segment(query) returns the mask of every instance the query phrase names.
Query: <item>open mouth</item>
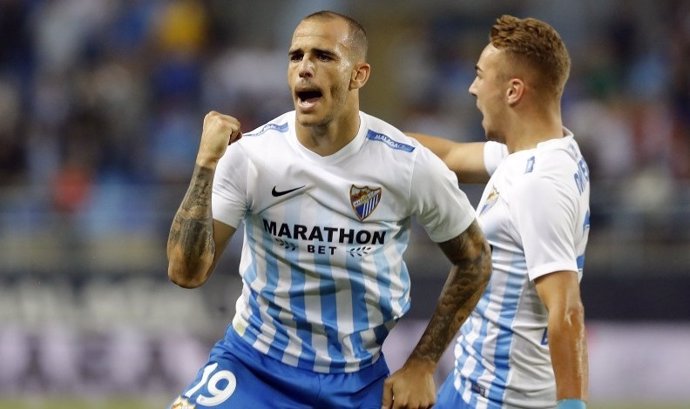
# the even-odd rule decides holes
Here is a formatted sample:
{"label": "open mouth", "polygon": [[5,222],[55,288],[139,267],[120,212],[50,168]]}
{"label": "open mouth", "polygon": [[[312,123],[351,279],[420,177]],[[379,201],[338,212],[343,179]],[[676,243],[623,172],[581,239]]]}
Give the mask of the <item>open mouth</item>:
{"label": "open mouth", "polygon": [[310,108],[314,106],[320,99],[323,95],[321,91],[316,89],[314,90],[307,90],[297,91],[296,94],[298,101],[299,105],[304,108]]}

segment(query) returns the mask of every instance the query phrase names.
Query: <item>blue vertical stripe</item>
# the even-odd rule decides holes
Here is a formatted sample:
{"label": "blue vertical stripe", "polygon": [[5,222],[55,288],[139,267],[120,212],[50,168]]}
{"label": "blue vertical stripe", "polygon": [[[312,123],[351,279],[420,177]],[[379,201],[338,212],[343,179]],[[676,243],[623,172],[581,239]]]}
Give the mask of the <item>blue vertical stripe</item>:
{"label": "blue vertical stripe", "polygon": [[[479,330],[479,335],[472,345],[472,348],[475,352],[475,367],[469,378],[470,383],[475,382],[478,377],[486,370],[480,358],[483,345],[487,335],[487,320],[481,320],[480,322],[481,326]],[[485,291],[476,308],[477,313],[483,316],[488,305],[488,295],[490,292],[492,282],[490,282]],[[460,358],[459,356],[457,368],[459,372],[466,364],[467,360],[470,355],[465,353]],[[466,336],[472,332],[470,327],[463,325],[462,330],[463,336]],[[477,405],[477,396],[473,394],[470,403],[473,407]],[[472,325],[475,325],[476,321],[470,321]]]}
{"label": "blue vertical stripe", "polygon": [[340,343],[338,331],[337,302],[336,293],[337,289],[333,277],[332,269],[328,266],[316,262],[316,272],[322,281],[320,290],[321,292],[321,313],[328,346],[328,353],[331,360],[330,369],[341,369],[345,367],[344,357]]}
{"label": "blue vertical stripe", "polygon": [[[291,278],[290,301],[292,314],[298,317],[306,317],[306,309],[304,293],[304,288],[306,284],[304,271],[297,267],[297,252],[291,252],[290,256],[294,259],[291,264]],[[299,355],[297,366],[304,369],[312,370],[315,356],[311,347],[312,343],[312,327],[308,322],[301,320],[295,320],[297,335],[302,342],[302,346]]]}
{"label": "blue vertical stripe", "polygon": [[[250,321],[256,321],[256,324],[260,324],[258,304],[256,299],[256,295],[251,288],[251,284],[257,279],[256,262],[248,263],[248,267],[241,275],[243,280],[250,290],[250,296],[247,302],[251,311],[249,318]],[[250,322],[250,328],[249,328],[243,332],[242,337],[253,345],[257,338],[256,334],[251,330],[251,325],[255,324],[254,322]],[[249,248],[254,248],[255,240],[253,233],[248,226],[245,230],[245,240]],[[252,258],[257,259],[253,253]]]}
{"label": "blue vertical stripe", "polygon": [[512,326],[516,317],[519,300],[526,277],[518,271],[526,271],[526,267],[519,268],[516,265],[513,272],[509,272],[498,321],[499,330],[494,360],[496,367],[495,378],[492,382],[489,392],[489,399],[493,401],[502,402],[504,398],[506,383],[510,369],[510,351],[513,340],[513,335]]}
{"label": "blue vertical stripe", "polygon": [[364,366],[368,365],[371,361],[371,354],[362,347],[361,331],[366,331],[369,327],[369,320],[365,297],[366,291],[361,267],[362,259],[353,257],[347,257],[346,262],[347,273],[350,281],[351,289],[352,320],[354,328],[354,332],[351,337],[352,346],[354,355],[358,360],[362,360],[360,364]]}
{"label": "blue vertical stripe", "polygon": [[[392,311],[391,298],[391,292],[390,288],[391,284],[391,278],[389,274],[382,273],[377,273],[377,283],[380,296],[379,305],[380,303],[380,310],[384,322],[392,318],[391,309]],[[386,264],[385,256],[382,251],[381,253],[375,255],[374,261],[377,272],[390,272],[390,270],[383,268]]]}
{"label": "blue vertical stripe", "polygon": [[263,248],[266,253],[266,286],[261,290],[261,294],[268,302],[268,308],[267,310],[272,322],[267,324],[277,330],[273,341],[270,346],[268,353],[271,356],[282,358],[288,343],[288,338],[287,333],[282,324],[280,324],[279,314],[281,310],[275,302],[275,291],[278,286],[279,271],[278,262],[275,256],[275,245],[272,237],[263,231]]}
{"label": "blue vertical stripe", "polygon": [[[409,295],[410,287],[410,275],[406,263],[402,260],[400,270],[398,273],[404,292],[398,299],[398,309],[403,315],[410,307]],[[400,225],[401,228],[394,241],[397,255],[403,255],[405,252],[409,242],[410,231],[409,226],[409,219]],[[385,267],[389,264],[382,253],[381,259],[377,260],[377,271],[386,271]],[[385,320],[387,321],[393,317],[389,313],[388,317],[384,315]],[[389,302],[386,311],[391,311],[391,306]],[[390,287],[390,280],[387,285]],[[379,266],[379,261],[383,264]],[[390,297],[390,290],[388,294]]]}
{"label": "blue vertical stripe", "polygon": [[[284,258],[289,259],[290,273],[290,287],[288,290],[289,294],[290,310],[291,317],[306,317],[306,309],[305,290],[306,282],[304,270],[299,267],[299,254],[300,256],[299,243],[297,249],[289,250],[285,250]],[[304,369],[313,370],[314,361],[316,357],[312,347],[313,335],[313,326],[305,319],[293,319],[296,333],[301,342],[300,350],[298,354],[297,366]],[[303,208],[296,202],[287,203],[285,211],[287,215],[298,220],[301,218]]]}
{"label": "blue vertical stripe", "polygon": [[[314,253],[312,254],[313,260],[309,263],[314,267],[314,272],[320,281],[319,290],[321,321],[325,335],[328,349],[327,354],[330,361],[329,370],[337,369],[339,371],[345,367],[345,359],[342,348],[339,332],[338,309],[336,293],[338,289],[334,278],[332,264],[329,259],[330,255],[321,255]],[[316,211],[315,218],[324,224],[328,224],[334,217],[328,210],[319,207],[315,209]],[[312,362],[312,370],[315,363],[316,362]],[[325,361],[318,364],[325,364]],[[323,257],[326,259],[319,259]]]}

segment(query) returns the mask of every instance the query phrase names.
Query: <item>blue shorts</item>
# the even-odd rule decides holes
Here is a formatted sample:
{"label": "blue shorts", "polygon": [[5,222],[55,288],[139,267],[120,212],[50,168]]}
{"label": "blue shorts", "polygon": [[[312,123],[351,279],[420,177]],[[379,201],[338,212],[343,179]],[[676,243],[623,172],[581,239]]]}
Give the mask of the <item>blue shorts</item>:
{"label": "blue shorts", "polygon": [[390,372],[382,355],[374,364],[354,373],[318,373],[287,365],[256,350],[239,337],[236,333],[231,331],[224,340],[219,341],[212,350],[207,364],[199,372],[196,378],[172,404],[170,409],[203,408],[223,409],[228,408],[254,409],[345,408],[381,409],[382,404],[383,383]]}
{"label": "blue shorts", "polygon": [[437,394],[436,402],[433,407],[435,409],[471,409],[471,406],[464,401],[459,393],[454,386],[454,377],[452,371],[442,385]]}

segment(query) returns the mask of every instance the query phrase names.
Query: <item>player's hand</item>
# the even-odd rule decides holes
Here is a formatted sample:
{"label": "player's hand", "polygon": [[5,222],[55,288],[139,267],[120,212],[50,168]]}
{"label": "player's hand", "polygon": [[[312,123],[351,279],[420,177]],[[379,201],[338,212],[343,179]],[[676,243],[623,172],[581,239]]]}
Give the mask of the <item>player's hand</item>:
{"label": "player's hand", "polygon": [[389,377],[384,383],[384,388],[382,405],[382,409],[427,409],[432,407],[435,402],[436,396],[436,389],[433,377],[435,369],[435,365],[427,361],[409,359],[404,366]]}
{"label": "player's hand", "polygon": [[242,136],[239,120],[231,116],[221,114],[215,111],[211,111],[204,117],[202,134],[199,149],[197,156],[197,164],[204,166],[215,166],[223,155],[230,144],[240,139]]}

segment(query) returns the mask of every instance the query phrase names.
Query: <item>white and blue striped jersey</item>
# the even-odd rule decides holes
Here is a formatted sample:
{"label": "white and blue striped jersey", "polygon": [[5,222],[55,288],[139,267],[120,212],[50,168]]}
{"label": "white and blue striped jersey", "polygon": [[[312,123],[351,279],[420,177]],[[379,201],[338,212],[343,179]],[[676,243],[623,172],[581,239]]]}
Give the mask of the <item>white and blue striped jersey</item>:
{"label": "white and blue striped jersey", "polygon": [[352,372],[371,364],[379,358],[382,343],[395,323],[410,307],[410,280],[403,256],[408,243],[411,221],[416,218],[434,242],[446,241],[460,235],[475,218],[475,212],[464,193],[459,189],[456,176],[431,152],[387,123],[360,112],[360,128],[355,138],[335,154],[323,157],[303,147],[295,136],[295,111],[286,113],[244,136],[240,141],[231,145],[217,166],[212,199],[213,218],[235,227],[244,222],[244,238],[240,266],[243,287],[231,328],[256,349],[286,364],[324,373]]}
{"label": "white and blue striped jersey", "polygon": [[477,208],[478,220],[492,249],[493,273],[486,290],[473,313],[463,326],[455,347],[454,387],[472,408],[550,408],[556,405],[555,380],[548,348],[547,325],[547,312],[536,291],[534,281],[537,277],[561,270],[577,271],[581,279],[589,227],[589,177],[587,165],[572,134],[568,131],[566,136],[539,143],[535,149],[519,151],[509,155],[505,146],[494,142],[485,143],[485,163],[491,176]]}

